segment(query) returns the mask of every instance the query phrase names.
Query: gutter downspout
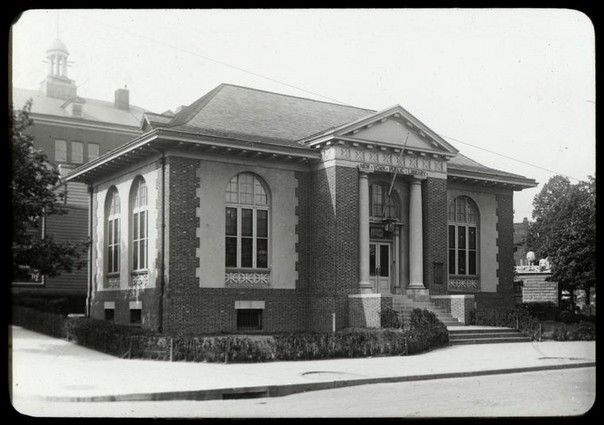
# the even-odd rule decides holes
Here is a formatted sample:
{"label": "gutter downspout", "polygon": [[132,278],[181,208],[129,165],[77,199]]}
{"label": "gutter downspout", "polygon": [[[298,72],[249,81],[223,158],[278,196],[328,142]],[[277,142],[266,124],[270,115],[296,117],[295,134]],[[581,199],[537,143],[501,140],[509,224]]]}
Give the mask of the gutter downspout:
{"label": "gutter downspout", "polygon": [[92,288],[92,284],[93,276],[92,278],[93,269],[92,265],[93,255],[93,188],[91,184],[88,185],[89,199],[88,236],[89,240],[88,255],[88,279],[87,286],[86,309],[86,317],[91,317],[91,304]]}
{"label": "gutter downspout", "polygon": [[158,333],[163,333],[163,310],[165,287],[165,192],[165,152],[162,151],[161,164],[161,178],[162,182],[161,189],[161,254],[160,277],[160,290],[158,310],[158,319],[159,323],[158,328]]}

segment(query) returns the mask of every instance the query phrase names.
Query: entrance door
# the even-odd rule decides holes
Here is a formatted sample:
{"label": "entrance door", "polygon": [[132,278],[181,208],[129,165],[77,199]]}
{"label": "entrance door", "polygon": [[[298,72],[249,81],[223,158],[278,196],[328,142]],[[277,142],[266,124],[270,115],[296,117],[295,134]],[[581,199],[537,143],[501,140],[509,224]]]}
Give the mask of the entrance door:
{"label": "entrance door", "polygon": [[375,293],[391,293],[390,285],[392,264],[391,257],[391,243],[383,242],[372,242],[370,245],[370,259],[369,263],[370,269],[370,280],[373,285],[373,289]]}

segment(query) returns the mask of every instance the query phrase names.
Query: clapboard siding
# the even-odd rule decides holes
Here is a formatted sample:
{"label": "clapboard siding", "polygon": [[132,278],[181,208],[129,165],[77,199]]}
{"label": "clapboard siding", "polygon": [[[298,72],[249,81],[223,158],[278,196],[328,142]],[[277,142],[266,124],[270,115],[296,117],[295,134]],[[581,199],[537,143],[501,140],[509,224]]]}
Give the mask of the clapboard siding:
{"label": "clapboard siding", "polygon": [[[73,207],[67,207],[68,213],[63,215],[51,215],[46,218],[46,235],[52,234],[56,241],[61,241],[78,242],[86,239],[88,235],[88,209]],[[46,288],[67,291],[70,293],[79,294],[86,293],[87,287],[87,266],[85,265],[82,269],[74,271],[70,273],[64,273],[57,277],[53,278],[46,278]],[[84,252],[85,260],[88,252]]]}
{"label": "clapboard siding", "polygon": [[66,184],[66,204],[73,206],[79,206],[88,208],[89,202],[89,197],[87,185],[82,183],[71,182]]}

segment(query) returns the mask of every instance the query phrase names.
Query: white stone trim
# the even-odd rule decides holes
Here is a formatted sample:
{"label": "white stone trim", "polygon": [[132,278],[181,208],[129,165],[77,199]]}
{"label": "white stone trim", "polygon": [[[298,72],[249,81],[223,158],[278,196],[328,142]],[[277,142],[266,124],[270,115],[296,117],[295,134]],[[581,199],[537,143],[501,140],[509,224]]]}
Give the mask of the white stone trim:
{"label": "white stone trim", "polygon": [[235,309],[265,309],[265,301],[239,300],[235,302]]}
{"label": "white stone trim", "polygon": [[115,309],[115,302],[113,301],[105,301],[104,304],[104,309]]}
{"label": "white stone trim", "polygon": [[432,295],[429,297],[436,299],[459,299],[468,298],[472,299],[476,296],[472,294],[452,294],[450,295]]}
{"label": "white stone trim", "polygon": [[131,310],[142,309],[142,301],[130,301],[129,304],[129,309]]}

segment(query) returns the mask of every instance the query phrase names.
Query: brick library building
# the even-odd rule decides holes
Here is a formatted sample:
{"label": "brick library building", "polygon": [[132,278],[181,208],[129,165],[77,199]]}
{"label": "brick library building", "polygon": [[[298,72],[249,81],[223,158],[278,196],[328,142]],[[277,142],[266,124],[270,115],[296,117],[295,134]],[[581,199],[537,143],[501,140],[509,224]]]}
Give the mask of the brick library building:
{"label": "brick library building", "polygon": [[470,310],[483,307],[508,308],[514,304],[513,192],[537,186],[533,179],[483,166],[465,156],[399,105],[378,112],[227,84],[222,84],[177,113],[144,114],[139,136],[75,169],[65,180],[88,186],[91,247],[88,281],[87,311],[94,318],[133,324],[171,334],[249,332],[331,331],[349,327],[380,327],[380,311],[430,305],[444,307],[460,324],[467,323]]}

